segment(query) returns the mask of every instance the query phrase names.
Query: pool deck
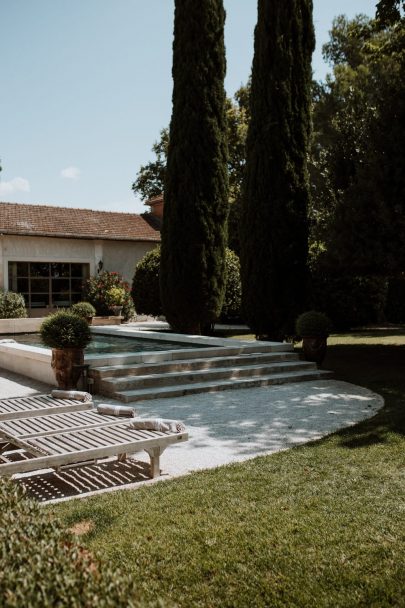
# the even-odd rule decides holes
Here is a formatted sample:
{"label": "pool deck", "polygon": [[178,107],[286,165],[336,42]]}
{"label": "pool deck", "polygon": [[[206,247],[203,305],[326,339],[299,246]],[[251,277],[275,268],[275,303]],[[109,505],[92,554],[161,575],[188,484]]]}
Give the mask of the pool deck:
{"label": "pool deck", "polygon": [[[156,480],[149,480],[147,470],[148,456],[142,452],[136,455],[137,460],[132,459],[120,464],[115,460],[66,470],[61,472],[45,471],[18,476],[18,483],[24,485],[29,495],[43,503],[57,502],[122,489],[132,489],[202,470],[244,461],[254,457],[267,455],[318,439],[338,430],[373,416],[384,404],[382,397],[364,388],[336,380],[318,380],[292,384],[191,395],[184,397],[137,402],[136,409],[140,416],[169,418],[182,420],[186,425],[190,437],[189,441],[172,447],[163,454],[161,461],[163,475]],[[11,372],[0,369],[0,398],[10,398],[49,392],[53,387]],[[95,396],[95,403],[121,403],[113,400]]]}

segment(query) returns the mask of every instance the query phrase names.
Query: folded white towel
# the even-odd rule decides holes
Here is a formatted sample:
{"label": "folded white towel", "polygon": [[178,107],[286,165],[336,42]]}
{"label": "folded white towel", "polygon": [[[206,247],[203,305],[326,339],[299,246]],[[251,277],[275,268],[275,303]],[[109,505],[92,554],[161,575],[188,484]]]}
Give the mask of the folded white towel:
{"label": "folded white towel", "polygon": [[68,399],[77,400],[85,402],[92,402],[92,394],[83,391],[69,390],[62,390],[56,389],[51,391],[51,396],[56,399]]}
{"label": "folded white towel", "polygon": [[102,403],[97,406],[97,411],[99,414],[117,416],[130,417],[134,417],[137,413],[135,409],[130,407],[108,404],[102,404]]}
{"label": "folded white towel", "polygon": [[147,419],[137,418],[130,422],[130,427],[134,429],[141,430],[154,430],[163,432],[166,431],[177,433],[183,432],[186,430],[184,424],[180,421],[165,419],[158,418],[152,419]]}

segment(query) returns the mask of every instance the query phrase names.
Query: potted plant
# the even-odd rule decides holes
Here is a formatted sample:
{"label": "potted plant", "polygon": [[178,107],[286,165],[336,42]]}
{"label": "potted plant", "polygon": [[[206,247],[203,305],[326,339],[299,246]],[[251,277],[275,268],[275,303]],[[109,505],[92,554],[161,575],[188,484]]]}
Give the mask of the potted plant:
{"label": "potted plant", "polygon": [[82,367],[84,363],[84,348],[88,345],[91,340],[91,334],[89,326],[86,320],[71,312],[60,311],[51,315],[44,320],[40,328],[40,333],[43,344],[48,347],[52,348],[52,360],[51,365],[54,370],[58,386],[63,389],[68,390],[76,388],[79,379],[82,372]]}
{"label": "potted plant", "polygon": [[125,289],[116,286],[111,288],[106,292],[105,299],[107,305],[113,312],[115,316],[121,316],[122,309],[125,303]]}
{"label": "potted plant", "polygon": [[303,339],[303,351],[306,360],[315,362],[321,366],[326,354],[327,341],[332,325],[330,319],[323,313],[315,311],[309,311],[302,314],[297,318],[296,325],[296,334]]}
{"label": "potted plant", "polygon": [[89,325],[92,323],[92,320],[96,313],[94,306],[91,303],[83,301],[85,302],[79,302],[72,305],[71,310],[72,312],[82,318],[86,319]]}

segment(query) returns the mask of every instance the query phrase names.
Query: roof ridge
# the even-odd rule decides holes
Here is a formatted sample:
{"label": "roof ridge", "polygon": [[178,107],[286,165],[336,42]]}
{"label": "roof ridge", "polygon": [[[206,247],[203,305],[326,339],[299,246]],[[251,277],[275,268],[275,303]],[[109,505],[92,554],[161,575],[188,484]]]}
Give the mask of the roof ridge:
{"label": "roof ridge", "polygon": [[14,202],[0,201],[0,205],[7,205],[26,206],[35,208],[58,209],[62,209],[70,211],[86,211],[98,213],[114,213],[124,215],[136,215],[141,216],[146,212],[138,213],[134,212],[112,211],[93,209],[86,208],[82,207],[68,207],[64,206],[47,204],[43,203],[20,203]]}

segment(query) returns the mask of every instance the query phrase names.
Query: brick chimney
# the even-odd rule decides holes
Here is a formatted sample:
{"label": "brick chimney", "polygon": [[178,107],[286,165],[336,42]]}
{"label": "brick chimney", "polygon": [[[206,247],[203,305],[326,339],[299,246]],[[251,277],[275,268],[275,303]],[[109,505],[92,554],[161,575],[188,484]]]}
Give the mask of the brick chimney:
{"label": "brick chimney", "polygon": [[156,217],[162,220],[163,216],[164,208],[164,200],[163,193],[159,195],[155,196],[144,203],[149,206],[150,206],[151,214]]}

